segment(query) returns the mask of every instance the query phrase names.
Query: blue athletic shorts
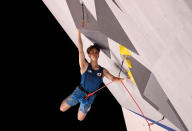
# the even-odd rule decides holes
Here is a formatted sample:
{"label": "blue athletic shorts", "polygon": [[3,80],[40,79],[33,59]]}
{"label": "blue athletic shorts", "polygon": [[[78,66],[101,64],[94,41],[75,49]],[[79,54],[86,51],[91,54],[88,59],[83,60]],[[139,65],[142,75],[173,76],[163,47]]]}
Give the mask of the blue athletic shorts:
{"label": "blue athletic shorts", "polygon": [[83,92],[78,88],[76,88],[74,92],[73,92],[71,96],[66,99],[66,103],[71,106],[74,106],[78,104],[79,103],[80,103],[80,107],[79,110],[83,112],[85,114],[87,114],[91,107],[91,105],[93,102],[95,98],[95,95],[90,96],[87,100],[85,99],[84,99],[86,95],[84,92]]}

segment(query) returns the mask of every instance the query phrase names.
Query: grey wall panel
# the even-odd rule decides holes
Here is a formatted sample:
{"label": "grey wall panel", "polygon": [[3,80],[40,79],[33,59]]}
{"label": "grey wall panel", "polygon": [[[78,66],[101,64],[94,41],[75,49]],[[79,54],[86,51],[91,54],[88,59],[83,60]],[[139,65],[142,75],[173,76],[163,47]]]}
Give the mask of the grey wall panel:
{"label": "grey wall panel", "polygon": [[138,53],[130,40],[121,26],[117,19],[113,14],[111,10],[105,1],[106,0],[95,0],[95,4],[96,8],[97,18],[100,28],[102,31],[104,33],[110,38],[118,43],[123,45],[124,46],[137,54],[139,54]]}

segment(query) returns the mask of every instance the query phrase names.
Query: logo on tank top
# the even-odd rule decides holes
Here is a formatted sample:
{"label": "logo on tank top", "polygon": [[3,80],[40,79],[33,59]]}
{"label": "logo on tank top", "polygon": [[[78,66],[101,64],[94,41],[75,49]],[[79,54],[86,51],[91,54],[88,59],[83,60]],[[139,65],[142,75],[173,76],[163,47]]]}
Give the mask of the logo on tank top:
{"label": "logo on tank top", "polygon": [[92,70],[88,70],[89,73],[92,73]]}
{"label": "logo on tank top", "polygon": [[100,78],[101,74],[102,73],[97,73],[97,77],[98,75]]}

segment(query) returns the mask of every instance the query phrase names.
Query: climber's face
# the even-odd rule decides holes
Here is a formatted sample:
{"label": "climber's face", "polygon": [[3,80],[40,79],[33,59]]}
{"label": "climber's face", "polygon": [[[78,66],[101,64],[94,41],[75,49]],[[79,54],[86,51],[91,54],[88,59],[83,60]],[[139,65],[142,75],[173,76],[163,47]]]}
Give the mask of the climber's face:
{"label": "climber's face", "polygon": [[91,50],[88,55],[89,55],[89,58],[93,61],[97,61],[99,57],[99,53],[98,50],[93,48],[92,50],[91,48]]}

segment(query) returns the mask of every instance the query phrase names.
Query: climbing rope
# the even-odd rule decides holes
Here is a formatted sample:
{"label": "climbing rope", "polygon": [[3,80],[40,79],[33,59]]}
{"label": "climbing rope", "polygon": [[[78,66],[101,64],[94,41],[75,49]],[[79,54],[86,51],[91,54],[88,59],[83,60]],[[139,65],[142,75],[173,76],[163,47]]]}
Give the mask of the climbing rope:
{"label": "climbing rope", "polygon": [[[120,81],[126,90],[127,90],[128,94],[129,94],[136,105],[145,119],[148,125],[150,131],[151,131],[151,130],[150,126],[153,125],[149,123],[142,110],[141,109],[132,95],[129,91],[128,89],[124,84],[120,78],[120,80]],[[119,78],[120,76],[120,74],[122,70],[123,64],[125,59],[125,55],[123,58],[123,59],[120,70],[119,74]]]}
{"label": "climbing rope", "polygon": [[114,81],[112,81],[108,83],[97,90],[93,92],[88,94],[85,98],[85,99],[89,99],[87,98],[91,96],[91,95],[95,95],[94,94],[102,89],[113,82]]}
{"label": "climbing rope", "polygon": [[[137,107],[140,111],[142,115],[145,119],[149,128],[149,131],[151,131],[151,127],[150,127],[152,124],[148,122],[148,121],[143,112],[141,109],[132,95],[129,91],[127,87],[126,87],[122,81],[121,79],[120,81],[121,83],[124,87],[132,99],[136,105]],[[114,82],[115,81],[112,81],[108,83],[102,87],[97,90],[93,92],[88,94],[85,98],[86,99],[88,99],[91,95],[95,95],[94,94],[102,89],[108,85]]]}
{"label": "climbing rope", "polygon": [[148,125],[149,129],[149,131],[151,131],[151,127],[149,126],[151,126],[144,114],[142,110],[141,109],[132,95],[129,91],[128,89],[121,80],[120,80],[122,84],[125,88],[132,99],[136,105],[137,107],[138,108],[145,119]]}

